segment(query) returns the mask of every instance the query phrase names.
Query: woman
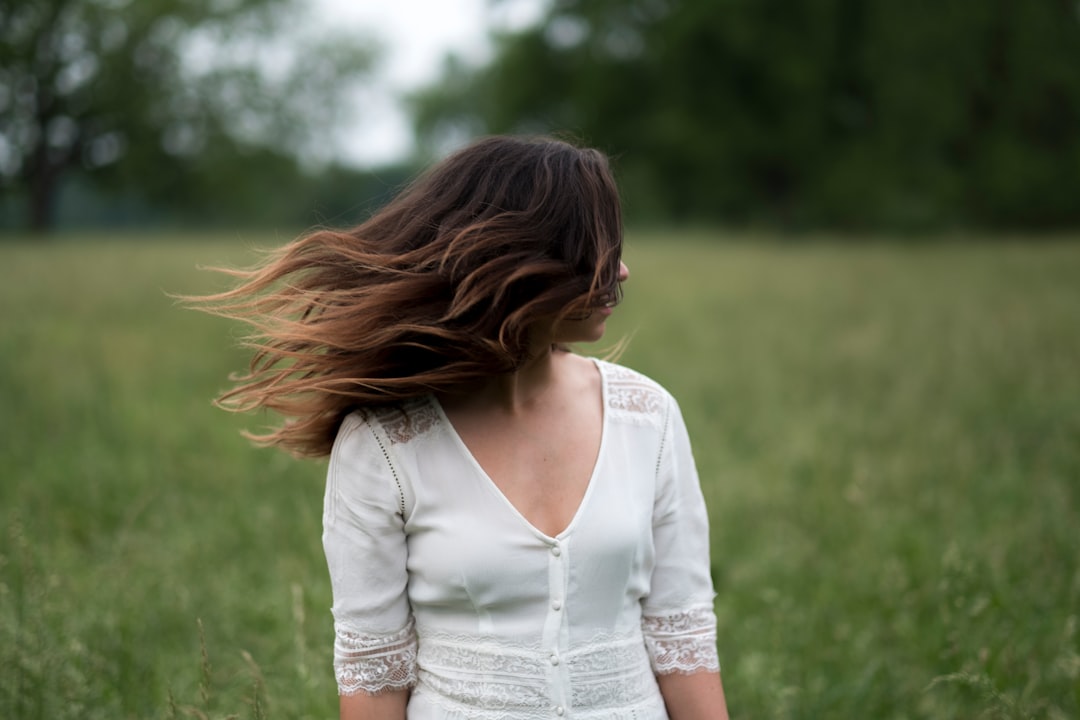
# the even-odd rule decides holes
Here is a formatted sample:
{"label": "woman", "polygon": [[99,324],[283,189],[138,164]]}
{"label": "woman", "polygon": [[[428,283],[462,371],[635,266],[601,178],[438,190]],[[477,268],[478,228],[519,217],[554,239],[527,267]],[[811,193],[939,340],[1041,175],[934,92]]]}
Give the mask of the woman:
{"label": "woman", "polygon": [[349,232],[318,231],[287,246],[254,271],[240,273],[240,287],[211,299],[214,312],[253,323],[257,351],[250,370],[221,400],[229,409],[271,408],[290,422],[257,440],[305,455],[330,455],[323,536],[334,594],[335,662],[343,718],[463,719],[470,718],[714,719],[727,717],[717,660],[706,514],[685,428],[675,400],[657,384],[628,369],[575,355],[566,345],[599,340],[629,272],[621,260],[622,229],[617,191],[603,154],[552,139],[495,137],[478,141],[438,164],[371,219]]}

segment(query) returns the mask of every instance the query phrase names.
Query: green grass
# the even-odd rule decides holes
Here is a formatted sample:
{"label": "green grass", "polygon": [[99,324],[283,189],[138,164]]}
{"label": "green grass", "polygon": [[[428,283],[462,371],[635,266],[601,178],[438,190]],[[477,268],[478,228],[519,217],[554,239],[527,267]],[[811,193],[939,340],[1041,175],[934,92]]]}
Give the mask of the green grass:
{"label": "green grass", "polygon": [[[688,419],[711,513],[721,657],[732,716],[743,718],[1080,718],[1080,244],[1067,242],[967,244],[713,242],[704,235],[630,237],[627,300],[612,320],[612,336],[634,333],[623,362],[654,376],[675,392]],[[323,465],[249,447],[236,431],[261,419],[232,417],[211,408],[209,399],[244,362],[228,323],[177,308],[164,292],[206,292],[222,282],[195,265],[249,262],[243,241],[227,238],[84,239],[0,244],[0,717],[17,719],[207,717],[329,718],[336,715],[329,586],[319,544]]]}

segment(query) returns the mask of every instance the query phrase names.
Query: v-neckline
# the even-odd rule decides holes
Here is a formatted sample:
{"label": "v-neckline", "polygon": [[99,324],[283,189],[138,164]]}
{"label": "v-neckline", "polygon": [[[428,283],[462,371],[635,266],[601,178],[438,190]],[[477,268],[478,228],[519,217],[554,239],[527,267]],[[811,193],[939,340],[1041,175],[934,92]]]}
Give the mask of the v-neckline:
{"label": "v-neckline", "polygon": [[455,445],[483,482],[528,529],[543,540],[550,543],[565,538],[571,533],[584,511],[595,486],[604,455],[608,434],[608,384],[606,375],[600,361],[594,358],[589,358],[599,374],[601,383],[601,434],[596,456],[587,486],[577,507],[566,527],[554,535],[549,535],[541,530],[532,522],[514,505],[481,465],[453,425],[437,397],[431,395],[430,400]]}

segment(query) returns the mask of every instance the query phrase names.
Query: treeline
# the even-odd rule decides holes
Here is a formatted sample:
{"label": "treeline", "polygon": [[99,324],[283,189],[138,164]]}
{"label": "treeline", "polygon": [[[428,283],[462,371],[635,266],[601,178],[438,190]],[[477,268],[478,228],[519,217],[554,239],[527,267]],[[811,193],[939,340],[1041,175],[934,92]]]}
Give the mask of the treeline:
{"label": "treeline", "polygon": [[378,49],[369,38],[313,27],[300,0],[140,0],[134,3],[111,0],[0,0],[0,228],[50,229],[57,223],[80,226],[265,224],[303,226],[324,217],[339,220],[398,182],[405,169],[374,174],[337,167],[328,149],[346,118],[341,112],[357,82],[370,79]]}
{"label": "treeline", "polygon": [[[257,157],[223,156],[220,171],[197,171],[181,166],[162,167],[161,177],[142,186],[135,182],[103,182],[99,174],[79,168],[65,174],[58,188],[47,228],[64,230],[96,228],[101,229],[171,228],[189,230],[214,229],[227,227],[270,228],[290,233],[319,225],[342,227],[358,224],[405,186],[416,171],[409,163],[368,170],[336,164],[308,172],[291,156],[264,151],[252,151]],[[7,191],[0,199],[0,231],[21,232],[27,227],[26,214],[30,201],[25,192]]]}
{"label": "treeline", "polygon": [[298,0],[142,0],[123,4],[109,0],[0,1],[0,228],[70,226],[255,224],[296,227],[353,223],[399,188],[417,166],[473,135],[508,132],[552,132],[572,135],[613,155],[631,221],[748,224],[794,229],[935,230],[961,227],[1036,230],[1080,227],[1080,9],[1070,0],[552,0],[539,24],[496,37],[492,62],[478,68],[448,57],[442,78],[411,99],[419,145],[417,156],[401,166],[373,172],[337,166],[325,152],[345,121],[340,111],[350,88],[373,77],[378,47],[368,38],[325,33],[303,36]]}
{"label": "treeline", "polygon": [[430,148],[464,134],[565,130],[615,155],[629,215],[642,219],[772,224],[790,228],[935,229],[960,226],[1037,229],[1080,225],[1080,17],[1076,3],[1059,0],[556,0],[540,25],[499,38],[494,62],[477,69],[455,60],[447,63],[443,79],[416,99],[418,132]]}

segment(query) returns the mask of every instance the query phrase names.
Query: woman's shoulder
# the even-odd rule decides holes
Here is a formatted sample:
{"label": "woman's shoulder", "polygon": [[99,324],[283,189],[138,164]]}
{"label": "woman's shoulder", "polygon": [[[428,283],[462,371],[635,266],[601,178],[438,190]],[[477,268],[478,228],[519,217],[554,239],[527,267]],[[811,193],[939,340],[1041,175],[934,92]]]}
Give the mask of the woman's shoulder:
{"label": "woman's shoulder", "polygon": [[423,396],[385,405],[371,406],[355,409],[344,418],[338,430],[338,439],[364,429],[378,444],[393,445],[403,445],[429,433],[439,424],[440,415],[431,396]]}
{"label": "woman's shoulder", "polygon": [[604,380],[606,388],[607,407],[615,412],[645,417],[651,420],[661,422],[665,420],[673,402],[671,394],[659,383],[645,374],[625,366],[596,358],[596,363]]}

